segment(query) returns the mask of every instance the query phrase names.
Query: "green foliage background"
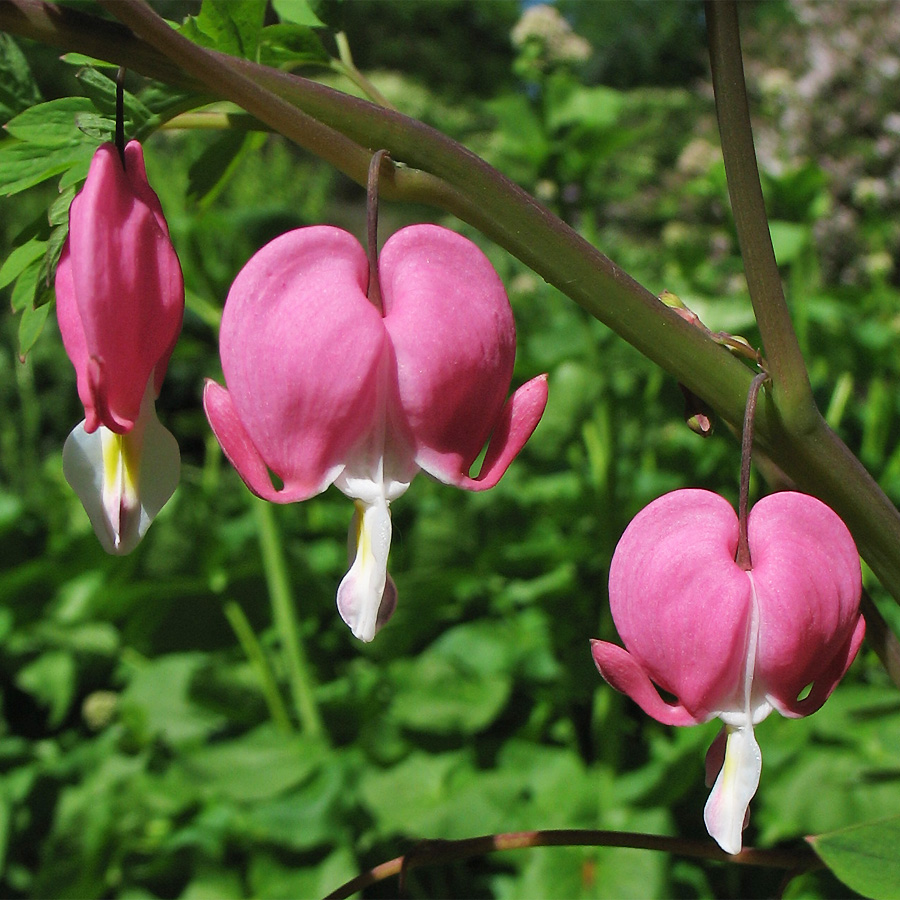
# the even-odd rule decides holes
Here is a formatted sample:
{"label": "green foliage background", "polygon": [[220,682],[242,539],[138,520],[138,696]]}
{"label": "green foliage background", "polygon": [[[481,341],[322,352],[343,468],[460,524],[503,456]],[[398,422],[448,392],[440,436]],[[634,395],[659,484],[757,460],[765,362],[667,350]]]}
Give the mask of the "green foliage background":
{"label": "green foliage background", "polygon": [[[551,401],[534,437],[499,485],[487,494],[466,494],[420,477],[395,507],[391,569],[401,596],[397,614],[372,645],[355,642],[334,610],[334,591],[344,571],[350,504],[334,490],[301,505],[275,508],[276,542],[285,558],[325,734],[314,736],[274,714],[258,664],[231,627],[246,618],[290,710],[282,637],[273,624],[258,509],[210,436],[199,402],[204,377],[220,378],[215,327],[230,281],[256,248],[288,228],[329,221],[362,236],[365,198],[359,188],[280,138],[255,132],[158,130],[145,143],[149,177],[162,202],[186,276],[189,312],[157,408],[183,449],[182,485],[134,555],[107,558],[61,473],[61,444],[82,413],[40,275],[73,191],[58,197],[57,177],[33,182],[17,161],[30,141],[71,188],[109,124],[109,81],[22,40],[27,66],[5,37],[4,121],[41,99],[85,97],[61,104],[58,131],[13,124],[0,152],[0,251],[18,261],[0,271],[5,296],[18,314],[0,319],[0,895],[11,897],[304,897],[320,895],[421,840],[540,828],[608,828],[703,838],[703,756],[717,728],[665,729],[600,681],[589,656],[588,638],[615,639],[604,584],[615,541],[636,511],[668,489],[702,485],[737,500],[738,447],[725,429],[704,440],[686,429],[678,385],[499,248],[432,210],[382,203],[381,236],[413,221],[441,221],[481,242],[508,287],[519,333],[515,383],[548,371]],[[514,47],[517,3],[427,2],[322,4],[319,15],[346,32],[360,67],[391,103],[462,141],[537,196],[652,290],[676,292],[708,325],[758,341],[733,233],[704,60],[702,9],[694,3],[559,4],[594,51],[584,61],[554,59],[539,36]],[[774,239],[815,392],[830,421],[896,502],[900,497],[897,250],[900,234],[896,110],[900,89],[886,5],[855,4],[839,15],[779,1],[746,10],[748,69],[760,119],[757,134]],[[766,847],[893,813],[900,807],[900,700],[871,651],[864,650],[842,686],[814,718],[787,722],[774,715],[757,729],[765,766],[745,843]],[[545,848],[409,873],[410,897],[764,897],[778,892],[782,874],[624,850]],[[859,69],[883,72],[876,93],[833,70],[815,77],[815,42],[835,43],[866,28],[885,39],[857,45]],[[134,79],[129,132],[150,131],[180,97]],[[792,881],[787,897],[847,897],[847,888],[823,871]],[[838,83],[847,109],[869,102],[868,118],[801,116]],[[335,50],[328,32],[305,30],[304,62],[325,62]],[[352,92],[355,86],[321,65],[303,72]],[[867,575],[872,596],[896,625],[894,607]],[[157,7],[178,22],[197,6],[171,3]],[[390,882],[368,888],[365,897],[395,896]]]}

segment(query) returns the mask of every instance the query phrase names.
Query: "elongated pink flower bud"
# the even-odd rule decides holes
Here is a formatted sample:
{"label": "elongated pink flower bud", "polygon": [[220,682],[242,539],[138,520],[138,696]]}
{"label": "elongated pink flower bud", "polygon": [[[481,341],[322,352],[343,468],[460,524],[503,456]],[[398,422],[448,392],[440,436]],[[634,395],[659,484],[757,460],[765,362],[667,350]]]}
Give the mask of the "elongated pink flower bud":
{"label": "elongated pink flower bud", "polygon": [[184,305],[183,278],[158,198],[148,184],[140,144],[131,141],[124,149],[124,164],[113,144],[103,144],[94,155],[84,188],[71,204],[69,236],[60,258],[56,278],[57,314],[64,346],[76,370],[78,394],[85,408],[85,420],[72,432],[64,450],[64,474],[81,498],[103,547],[113,553],[129,553],[174,490],[178,480],[179,456],[175,440],[156,420],[154,404],[181,327]]}
{"label": "elongated pink flower bud", "polygon": [[[350,233],[328,226],[303,228],[284,234],[261,249],[239,273],[227,297],[220,335],[220,349],[227,390],[209,381],[203,396],[208,419],[225,452],[250,489],[260,497],[278,502],[301,501],[333,484],[358,503],[351,538],[357,554],[338,592],[339,610],[357,637],[371,641],[397,596],[385,568],[391,536],[389,504],[402,494],[420,468],[444,482],[475,491],[494,486],[535,428],[547,401],[546,376],[535,377],[507,400],[515,353],[515,326],[505,291],[490,262],[473,243],[448,229],[420,224],[397,232],[386,243],[378,261],[384,315],[367,300],[368,261],[362,248]],[[479,475],[468,471],[490,437],[490,443]],[[270,471],[283,483],[276,489]]]}
{"label": "elongated pink flower bud", "polygon": [[[749,802],[757,789],[762,758],[752,728],[774,709],[789,717],[813,714],[826,700],[855,657],[866,628],[860,613],[861,575],[858,555],[851,535],[836,513],[814,497],[794,492],[773,493],[757,503],[749,513],[748,536],[752,567],[748,572],[737,565],[738,519],[730,504],[720,496],[704,490],[678,490],[655,500],[632,520],[618,544],[610,568],[610,610],[625,647],[592,640],[592,656],[602,676],[660,722],[673,725],[697,724],[719,716],[725,727],[724,756],[721,741],[713,745],[709,762],[718,776],[704,814],[709,832],[728,853],[740,852]],[[654,683],[677,698],[670,703],[660,696]]]}

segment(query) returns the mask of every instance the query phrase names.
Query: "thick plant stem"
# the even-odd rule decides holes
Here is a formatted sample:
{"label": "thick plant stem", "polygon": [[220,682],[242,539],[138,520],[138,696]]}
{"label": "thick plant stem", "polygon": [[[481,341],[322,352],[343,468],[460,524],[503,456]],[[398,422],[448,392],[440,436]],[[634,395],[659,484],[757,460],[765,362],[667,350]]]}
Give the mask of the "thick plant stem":
{"label": "thick plant stem", "polygon": [[313,693],[313,680],[300,636],[293,598],[286,566],[281,538],[270,503],[252,496],[251,500],[257,520],[258,535],[264,571],[271,603],[273,619],[285,657],[295,711],[305,733],[312,737],[323,737],[325,733],[322,721]]}
{"label": "thick plant stem", "polygon": [[763,343],[778,408],[789,431],[803,432],[816,414],[806,368],[785,300],[768,224],[755,153],[742,59],[736,0],[706,0],[706,11],[714,94],[729,193],[751,300]]}
{"label": "thick plant stem", "polygon": [[[383,197],[423,202],[452,213],[481,230],[684,384],[737,431],[741,423],[752,371],[702,331],[688,323],[527,194],[470,151],[425,124],[299,77],[190,45],[145,5],[126,0],[107,7],[136,31],[39,0],[7,0],[0,4],[0,28],[68,50],[76,50],[117,63],[127,62],[131,70],[245,105],[246,110],[365,184],[372,148],[386,148],[397,164],[379,188]],[[894,597],[900,600],[900,514],[858,461],[822,419],[813,405],[785,403],[786,395],[777,393],[777,411],[767,391],[760,401],[756,422],[757,443],[798,487],[822,499],[845,520],[870,567]],[[302,124],[312,119],[347,137],[350,143],[325,140],[314,144]],[[222,66],[251,80],[259,90],[231,95],[230,82],[219,79]],[[782,384],[796,386],[790,375],[784,379],[784,354],[772,349],[769,323],[764,334],[768,356],[780,359]],[[183,58],[190,64],[190,72],[179,67]]]}
{"label": "thick plant stem", "polygon": [[386,862],[351,880],[327,895],[326,900],[344,900],[371,884],[396,876],[402,876],[411,868],[466,859],[499,851],[554,846],[605,846],[655,850],[694,858],[789,870],[798,873],[824,866],[809,846],[802,845],[793,850],[761,850],[747,848],[736,854],[728,854],[708,840],[696,840],[629,832],[565,829],[508,833],[451,841],[425,841],[405,855]]}

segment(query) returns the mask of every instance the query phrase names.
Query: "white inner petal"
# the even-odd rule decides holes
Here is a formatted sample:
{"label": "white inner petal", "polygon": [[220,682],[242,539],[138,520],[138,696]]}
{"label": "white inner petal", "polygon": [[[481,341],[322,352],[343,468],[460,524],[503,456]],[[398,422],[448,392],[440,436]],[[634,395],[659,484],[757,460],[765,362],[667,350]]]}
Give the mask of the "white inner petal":
{"label": "white inner petal", "polygon": [[68,482],[79,497],[103,548],[111,554],[124,555],[134,549],[155,517],[175,491],[180,475],[180,456],[176,440],[159,422],[156,416],[152,378],[143,399],[139,417],[130,433],[119,435],[102,426],[90,434],[84,431],[84,420],[69,435],[63,448],[63,472]]}
{"label": "white inner petal", "polygon": [[754,690],[754,676],[759,634],[759,605],[752,571],[747,571],[751,586],[751,611],[746,645],[747,651],[741,689],[740,705],[733,709],[723,710],[718,713],[726,728],[726,745],[723,765],[718,774],[704,811],[704,818],[708,832],[727,853],[739,853],[742,845],[742,831],[747,825],[749,805],[758,787],[762,763],[761,752],[754,735],[754,726],[768,715],[772,707],[766,699],[764,690]]}

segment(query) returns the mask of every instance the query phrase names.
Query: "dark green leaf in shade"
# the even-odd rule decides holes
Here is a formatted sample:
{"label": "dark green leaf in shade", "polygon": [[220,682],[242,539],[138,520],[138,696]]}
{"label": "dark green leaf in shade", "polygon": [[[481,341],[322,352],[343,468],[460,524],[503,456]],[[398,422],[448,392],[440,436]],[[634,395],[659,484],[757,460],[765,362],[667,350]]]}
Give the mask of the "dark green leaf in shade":
{"label": "dark green leaf in shade", "polygon": [[184,756],[183,763],[188,773],[203,790],[241,802],[256,802],[277,797],[307,779],[325,759],[327,752],[325,746],[296,735],[286,735],[270,725],[262,725],[238,739],[209,744],[193,750]]}
{"label": "dark green leaf in shade", "polygon": [[48,709],[48,727],[53,728],[58,727],[67,713],[73,701],[77,679],[75,661],[71,653],[61,650],[52,650],[41,655],[18,672],[16,678],[17,685],[36,699],[40,704]]}
{"label": "dark green leaf in shade", "polygon": [[25,57],[12,37],[6,34],[0,34],[0,122],[6,122],[19,113],[40,102],[40,93]]}
{"label": "dark green leaf in shade", "polygon": [[262,30],[260,42],[260,63],[277,67],[294,67],[302,65],[327,65],[331,59],[318,34],[309,27],[287,23],[268,26]]}
{"label": "dark green leaf in shade", "polygon": [[200,201],[213,191],[222,179],[226,177],[231,167],[250,136],[246,132],[235,130],[228,130],[208,143],[201,154],[190,167],[188,174],[189,179],[187,193],[189,198]]}
{"label": "dark green leaf in shade", "polygon": [[874,900],[896,900],[900,893],[900,815],[852,826],[840,830],[807,838],[817,853],[840,880],[855,891]]}

